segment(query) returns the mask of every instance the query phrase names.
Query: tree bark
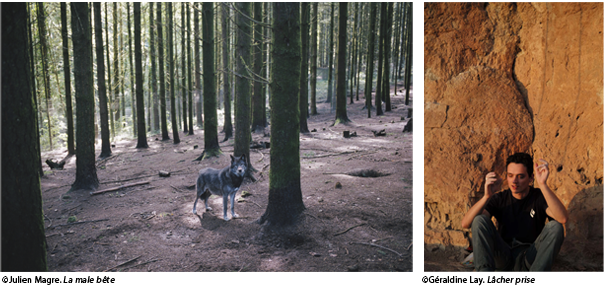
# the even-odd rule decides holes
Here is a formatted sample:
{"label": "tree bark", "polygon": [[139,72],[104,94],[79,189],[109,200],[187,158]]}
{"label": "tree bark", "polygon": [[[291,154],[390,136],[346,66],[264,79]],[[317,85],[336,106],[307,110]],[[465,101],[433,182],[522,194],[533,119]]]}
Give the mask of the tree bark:
{"label": "tree bark", "polygon": [[64,76],[65,86],[65,97],[66,109],[65,113],[67,122],[67,141],[68,155],[75,155],[74,134],[74,128],[72,107],[71,86],[71,76],[69,54],[69,48],[67,26],[67,20],[66,5],[65,1],[60,3],[61,15],[61,26],[63,49]]}
{"label": "tree bark", "polygon": [[31,87],[31,72],[28,38],[28,19],[26,3],[1,3],[0,7],[2,23],[1,41],[2,45],[2,83],[1,88],[2,98],[2,185],[1,229],[2,235],[2,271],[47,271],[47,255],[39,172],[39,148],[32,144],[38,137],[35,120],[36,114]]}
{"label": "tree bark", "polygon": [[186,10],[187,34],[187,60],[188,58],[187,65],[187,87],[189,108],[188,112],[189,118],[189,135],[194,135],[193,120],[193,98],[192,73],[192,61],[193,63],[191,48],[191,28],[190,13],[188,3]]}
{"label": "tree bark", "polygon": [[135,102],[139,100],[138,99],[137,93],[135,85],[136,82],[135,77],[135,68],[133,62],[133,55],[131,27],[130,8],[130,3],[126,2],[128,28],[128,43],[130,71],[131,105],[131,112],[133,131],[133,135],[136,137],[138,134],[138,125],[137,116],[138,118],[137,112],[138,106]]}
{"label": "tree bark", "polygon": [[154,16],[153,7],[155,3],[151,2],[149,12],[149,20],[150,50],[149,48],[151,67],[151,83],[150,88],[152,91],[152,99],[153,123],[152,130],[156,131],[160,131],[159,100],[159,96],[157,82],[157,61],[155,33],[155,27],[156,23],[154,20]]}
{"label": "tree bark", "polygon": [[[113,110],[116,112],[113,116],[117,122],[120,117],[120,109],[119,82],[120,82],[118,50],[120,46],[118,40],[119,28],[118,15],[118,11],[117,2],[114,2],[113,9],[113,60],[114,76],[113,81],[114,93],[113,91],[114,99],[114,103],[112,103]],[[122,125],[118,123],[118,128]]]}
{"label": "tree bark", "polygon": [[[256,22],[254,25],[254,43],[253,47],[254,65],[254,78],[257,79],[262,72],[262,55],[263,50],[262,24],[262,2],[254,2],[254,19]],[[253,81],[252,111],[252,132],[257,133],[263,133],[264,129],[263,114],[265,114],[263,103],[262,90],[263,83],[259,81]]]}
{"label": "tree bark", "polygon": [[50,86],[50,78],[48,70],[48,50],[46,36],[46,29],[45,18],[44,3],[38,1],[37,6],[38,32],[40,39],[40,45],[41,57],[43,80],[44,91],[45,91],[48,132],[49,142],[50,146],[50,150],[53,150],[52,129],[52,124],[50,116],[51,103]]}
{"label": "tree bark", "polygon": [[187,78],[187,57],[186,59],[187,53],[185,52],[186,46],[186,33],[185,29],[186,21],[185,23],[186,17],[186,4],[183,2],[181,2],[181,64],[182,62],[181,68],[182,74],[181,83],[182,107],[183,115],[182,119],[183,123],[183,130],[186,135],[189,131],[188,126],[188,110],[187,105],[188,93],[187,89],[188,85]]}
{"label": "tree bark", "polygon": [[174,58],[173,23],[173,3],[167,3],[168,7],[167,46],[169,47],[168,51],[168,61],[170,85],[170,94],[171,110],[170,110],[173,135],[173,143],[176,144],[180,143],[178,131],[178,122],[176,118],[176,110],[175,87],[175,79],[174,74],[175,70],[174,63]]}
{"label": "tree bark", "polygon": [[312,4],[313,16],[311,31],[311,68],[310,91],[311,96],[310,109],[310,115],[317,115],[316,100],[316,91],[317,69],[317,52],[318,18],[318,3],[316,2]]}
{"label": "tree bark", "polygon": [[308,109],[308,84],[309,40],[310,5],[308,2],[301,2],[301,24],[301,57],[301,69],[299,82],[300,86],[299,102],[300,108],[300,133],[308,133],[309,131],[307,123]]}
{"label": "tree bark", "polygon": [[371,3],[371,10],[369,19],[370,23],[367,35],[368,41],[368,48],[366,78],[365,96],[366,100],[365,105],[368,111],[368,118],[371,118],[371,111],[372,105],[371,101],[372,95],[372,86],[374,70],[374,62],[375,40],[375,30],[377,3]]}
{"label": "tree bark", "polygon": [[300,3],[284,3],[278,2],[274,4],[273,33],[273,44],[274,58],[272,62],[271,108],[271,117],[272,121],[271,130],[271,168],[269,174],[269,195],[267,209],[258,222],[268,229],[276,229],[286,226],[294,225],[305,208],[302,199],[300,179],[299,132],[299,108],[297,98],[299,87],[298,83],[301,63],[300,50]]}
{"label": "tree bark", "polygon": [[386,15],[381,16],[386,18],[384,21],[386,25],[385,25],[384,29],[385,33],[384,38],[384,46],[383,77],[383,86],[382,90],[383,94],[383,99],[385,103],[385,112],[391,111],[390,90],[390,59],[391,41],[392,35],[393,7],[393,3],[389,2],[387,5],[387,10]]}
{"label": "tree bark", "polygon": [[224,107],[225,111],[224,120],[224,126],[223,128],[225,136],[223,142],[233,137],[233,128],[231,112],[231,101],[230,74],[228,70],[230,66],[229,62],[230,48],[230,36],[229,29],[230,31],[229,10],[224,3],[222,7],[223,16],[222,14],[222,35],[223,41],[222,45],[223,53],[222,51],[223,61],[223,72]]}
{"label": "tree bark", "polygon": [[408,26],[407,49],[408,53],[407,54],[405,70],[405,88],[406,92],[405,99],[405,105],[409,105],[409,91],[411,79],[411,73],[412,51],[412,3],[409,4],[407,19],[408,18],[407,24]]}
{"label": "tree bark", "polygon": [[204,2],[202,5],[203,54],[203,73],[204,83],[203,87],[204,101],[204,138],[205,158],[213,157],[222,154],[218,141],[217,112],[216,82],[215,78],[216,76],[214,64],[214,21],[213,10],[214,6],[212,2]]}
{"label": "tree bark", "polygon": [[92,69],[93,65],[92,60],[92,40],[90,20],[90,11],[87,3],[75,3],[71,2],[71,15],[72,35],[73,43],[75,92],[76,100],[76,144],[77,148],[76,153],[76,179],[72,186],[72,190],[84,189],[87,190],[95,190],[98,186],[98,180],[96,172],[94,149],[95,136],[94,123],[94,93],[92,80],[93,78]]}
{"label": "tree bark", "polygon": [[385,21],[386,7],[387,3],[381,3],[380,10],[380,16],[379,18],[380,22],[378,44],[378,68],[376,88],[375,101],[376,111],[376,115],[383,115],[382,104],[383,99],[382,95],[383,85],[382,80],[383,82],[383,66],[384,50]]}
{"label": "tree bark", "polygon": [[202,105],[203,101],[202,97],[201,68],[201,60],[199,40],[201,36],[199,30],[199,18],[198,3],[194,3],[194,25],[195,65],[195,82],[197,99],[197,103],[196,107],[197,111],[197,123],[198,127],[203,128],[203,120]]}
{"label": "tree bark", "polygon": [[339,21],[338,44],[338,57],[336,81],[336,99],[337,103],[336,108],[336,119],[334,125],[344,122],[348,122],[350,121],[347,116],[346,105],[346,55],[347,35],[346,31],[347,19],[347,3],[343,2],[339,2]]}
{"label": "tree bark", "polygon": [[326,103],[332,103],[333,87],[333,46],[333,42],[335,26],[334,22],[335,14],[335,5],[332,1],[331,6],[330,31],[330,36],[328,52],[328,77],[328,81],[327,98]]}
{"label": "tree bark", "polygon": [[104,158],[111,155],[110,135],[108,119],[107,102],[105,77],[104,56],[103,49],[104,45],[103,43],[101,13],[101,6],[100,2],[93,3],[94,8],[95,30],[97,70],[97,77],[99,101],[99,106],[101,133],[101,138],[102,144],[100,158]]}
{"label": "tree bark", "polygon": [[251,60],[250,46],[251,42],[250,35],[252,35],[251,26],[251,22],[248,17],[251,15],[251,3],[236,2],[237,10],[236,23],[238,23],[237,36],[237,45],[236,74],[236,103],[235,107],[236,111],[235,120],[235,136],[234,153],[236,157],[243,155],[249,160],[250,126],[250,82],[251,76],[249,72]]}
{"label": "tree bark", "polygon": [[146,135],[146,126],[144,102],[143,91],[143,79],[144,77],[142,67],[142,58],[141,35],[142,34],[141,27],[141,11],[140,2],[136,2],[133,4],[134,12],[134,41],[136,73],[136,109],[137,117],[136,117],[138,129],[137,130],[138,139],[136,148],[148,148],[148,145]]}
{"label": "tree bark", "polygon": [[163,42],[164,37],[163,34],[162,11],[162,3],[158,1],[157,6],[157,18],[156,23],[157,31],[158,39],[157,37],[158,50],[159,72],[160,94],[160,114],[162,137],[162,141],[170,140],[167,126],[166,99],[166,88],[164,62],[164,48]]}

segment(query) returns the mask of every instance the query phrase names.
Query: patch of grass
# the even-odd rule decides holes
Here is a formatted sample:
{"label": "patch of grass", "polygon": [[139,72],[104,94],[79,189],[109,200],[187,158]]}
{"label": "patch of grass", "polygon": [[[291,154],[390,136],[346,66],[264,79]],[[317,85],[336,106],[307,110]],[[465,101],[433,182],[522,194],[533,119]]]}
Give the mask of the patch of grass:
{"label": "patch of grass", "polygon": [[74,223],[78,221],[77,217],[75,216],[69,216],[67,220],[68,223]]}
{"label": "patch of grass", "polygon": [[306,152],[302,155],[305,157],[312,157],[316,155],[317,154],[313,151],[309,151],[311,152]]}

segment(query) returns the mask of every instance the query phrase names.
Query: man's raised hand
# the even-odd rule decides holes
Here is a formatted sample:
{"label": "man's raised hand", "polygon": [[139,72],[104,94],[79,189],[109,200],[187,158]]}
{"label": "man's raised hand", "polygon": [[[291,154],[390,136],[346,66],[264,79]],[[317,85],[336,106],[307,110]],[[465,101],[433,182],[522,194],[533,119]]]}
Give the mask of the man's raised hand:
{"label": "man's raised hand", "polygon": [[496,173],[495,172],[491,172],[486,175],[485,182],[485,197],[490,197],[494,195],[497,190],[498,192],[501,188],[502,180],[498,178]]}
{"label": "man's raised hand", "polygon": [[535,179],[537,183],[541,186],[546,183],[547,180],[549,175],[549,170],[548,165],[549,165],[545,160],[541,159],[537,160],[543,164],[539,165],[535,162]]}

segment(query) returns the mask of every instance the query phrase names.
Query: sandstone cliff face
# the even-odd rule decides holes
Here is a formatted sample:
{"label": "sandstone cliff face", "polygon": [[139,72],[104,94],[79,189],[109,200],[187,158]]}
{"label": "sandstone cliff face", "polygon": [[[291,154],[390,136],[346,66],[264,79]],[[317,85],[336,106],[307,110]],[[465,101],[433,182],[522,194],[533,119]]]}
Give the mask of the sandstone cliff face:
{"label": "sandstone cliff face", "polygon": [[501,175],[505,170],[505,158],[515,152],[529,152],[536,159],[545,159],[551,164],[548,184],[570,211],[570,219],[566,226],[567,237],[562,252],[569,254],[575,244],[594,245],[602,266],[602,130],[603,56],[602,43],[602,3],[490,3],[426,3],[424,10],[425,48],[424,52],[425,114],[425,171],[425,243],[468,247],[469,231],[461,228],[461,219],[465,213],[483,194],[484,176],[491,170]]}

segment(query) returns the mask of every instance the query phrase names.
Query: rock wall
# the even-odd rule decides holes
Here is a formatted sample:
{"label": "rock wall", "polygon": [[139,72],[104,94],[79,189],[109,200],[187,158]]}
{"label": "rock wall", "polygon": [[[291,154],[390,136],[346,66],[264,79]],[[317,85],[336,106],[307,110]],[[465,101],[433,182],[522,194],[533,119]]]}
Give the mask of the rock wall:
{"label": "rock wall", "polygon": [[529,152],[536,159],[543,158],[551,164],[548,184],[570,211],[570,218],[566,225],[567,238],[562,253],[570,254],[574,243],[596,245],[602,266],[602,237],[603,117],[602,100],[603,96],[602,3],[424,3],[424,69],[425,101],[424,105],[425,137],[424,147],[425,243],[468,247],[470,231],[461,228],[461,217],[483,195],[484,175],[492,170],[501,175],[505,170],[505,158],[515,152]]}

